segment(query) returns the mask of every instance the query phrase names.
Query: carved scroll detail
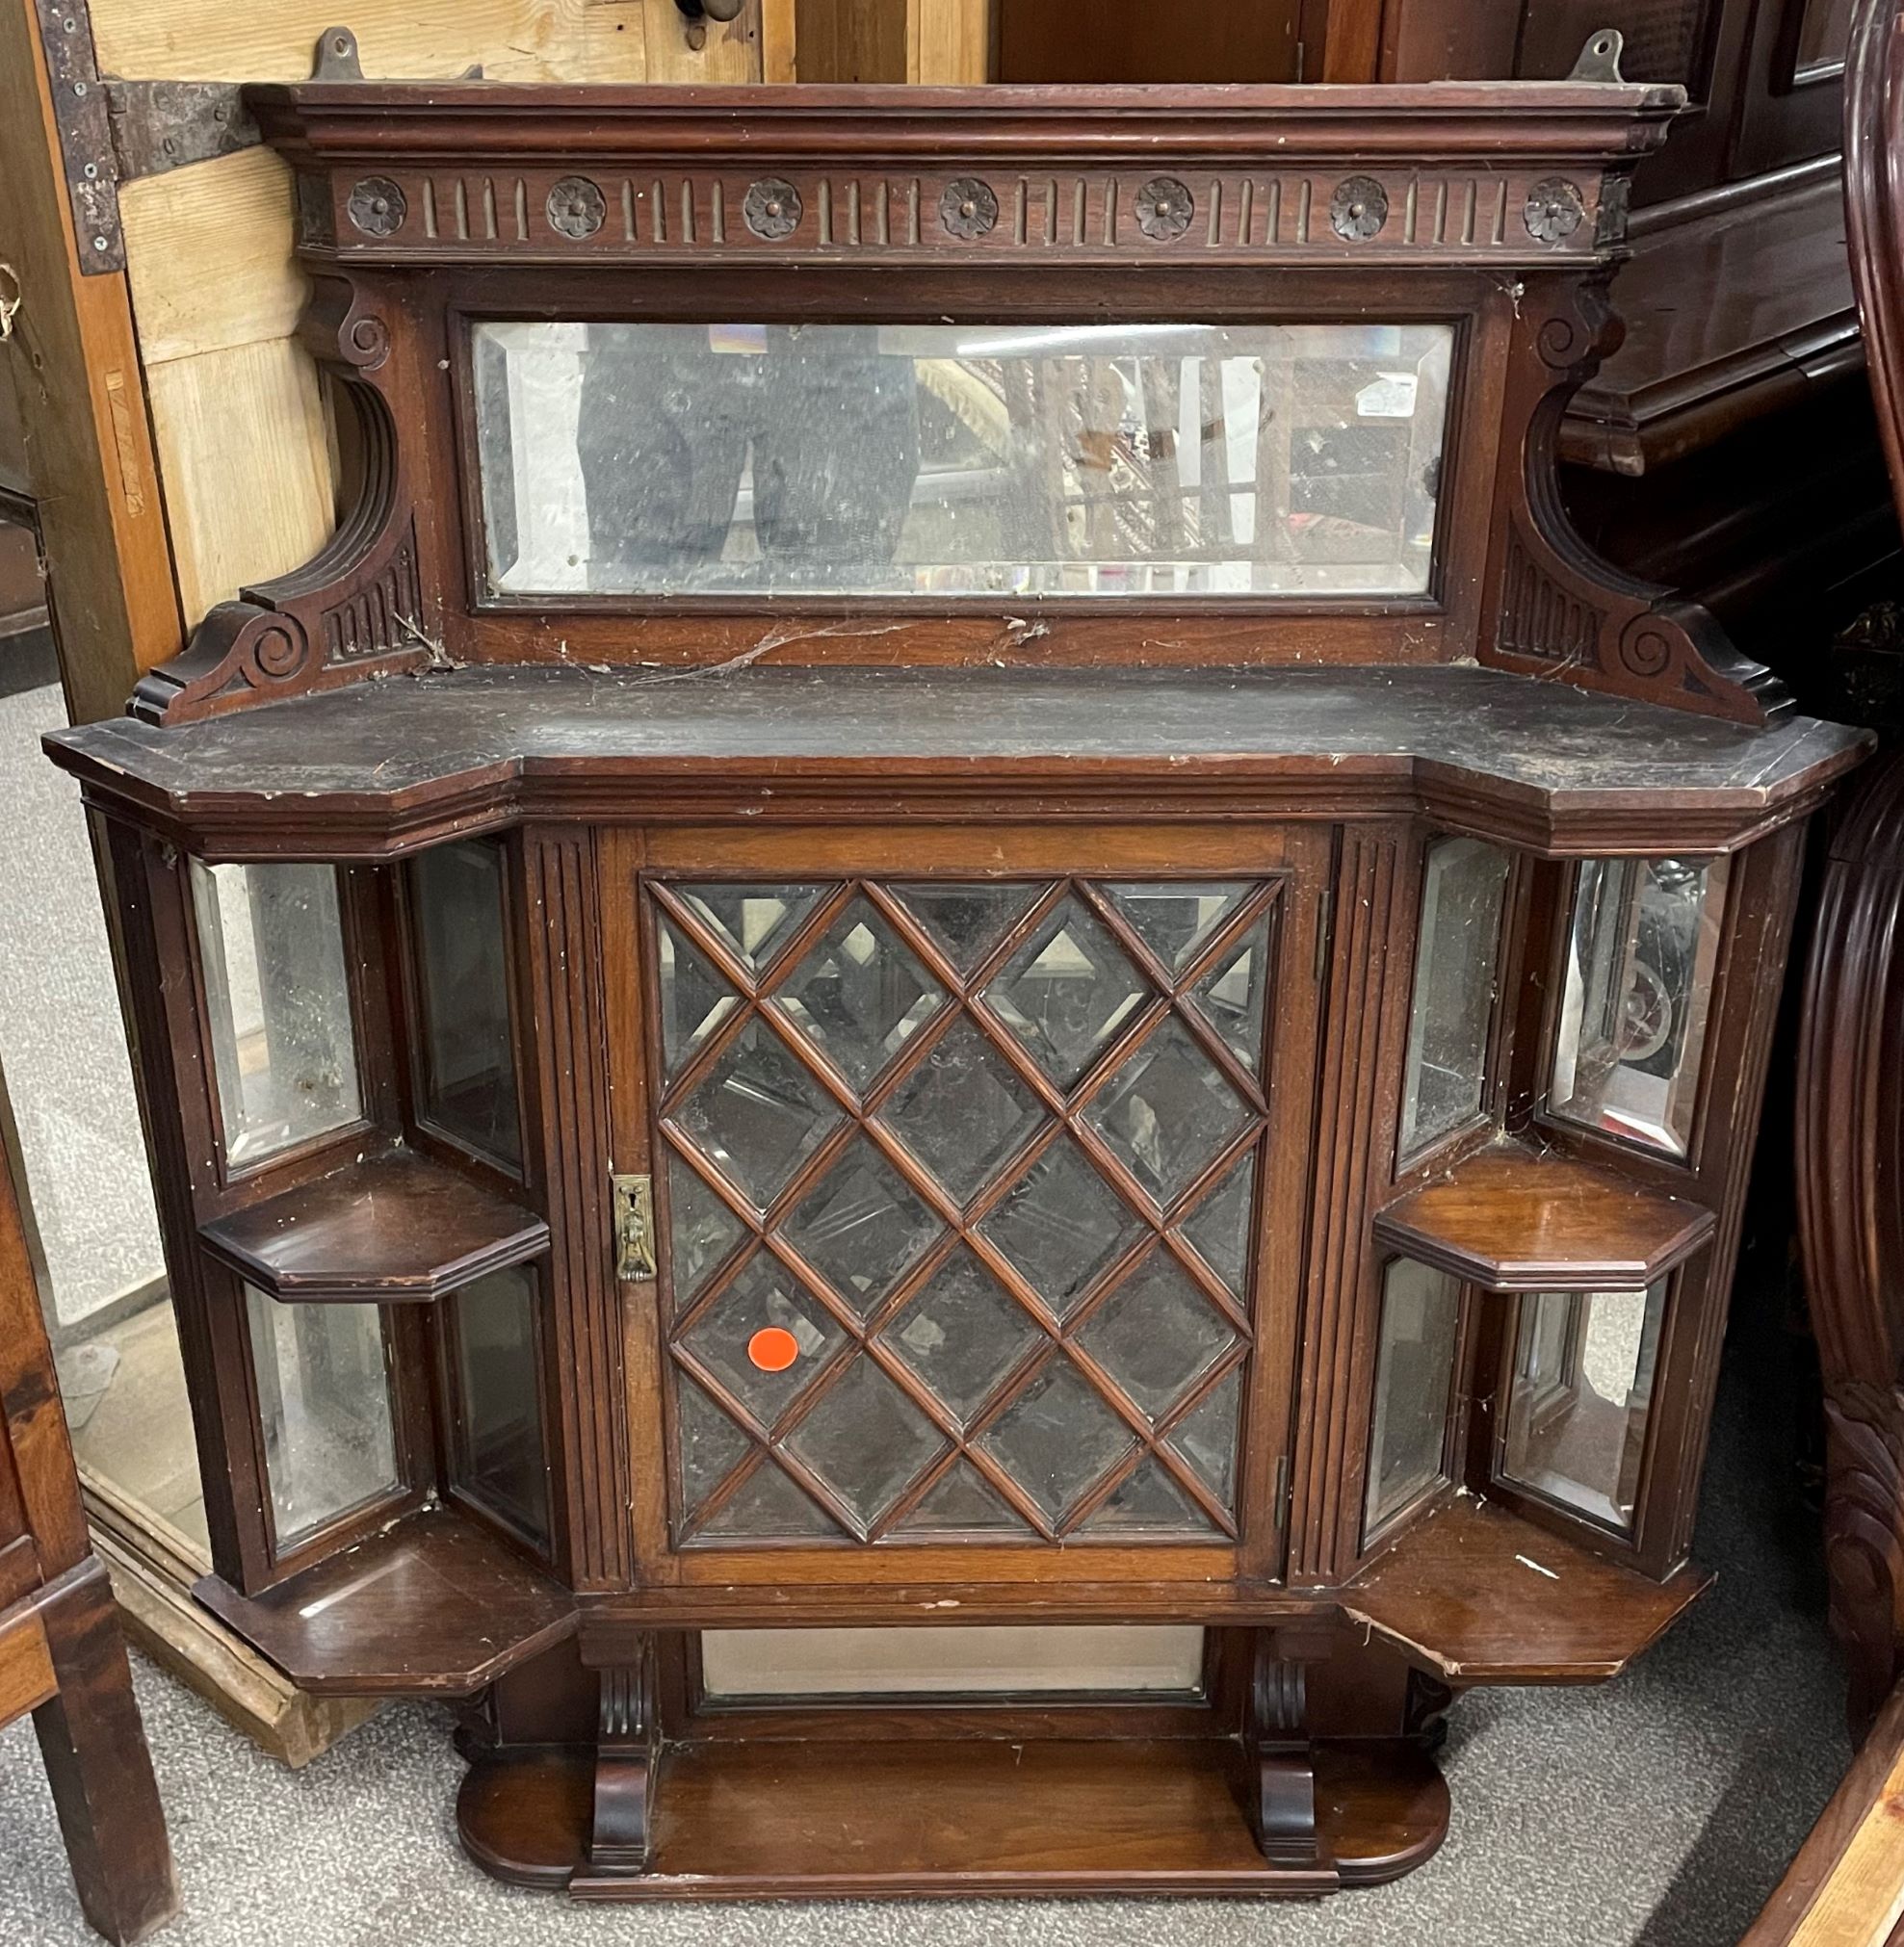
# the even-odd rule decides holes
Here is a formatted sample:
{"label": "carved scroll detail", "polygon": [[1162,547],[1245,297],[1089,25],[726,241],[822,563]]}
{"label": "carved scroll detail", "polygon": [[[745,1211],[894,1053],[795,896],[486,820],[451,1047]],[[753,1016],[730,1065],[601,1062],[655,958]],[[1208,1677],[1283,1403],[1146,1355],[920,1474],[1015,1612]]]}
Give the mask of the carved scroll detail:
{"label": "carved scroll detail", "polygon": [[1576,532],[1561,503],[1555,474],[1556,434],[1567,402],[1618,342],[1621,330],[1606,301],[1606,271],[1589,279],[1530,277],[1518,301],[1532,329],[1517,334],[1506,423],[1528,428],[1517,463],[1504,467],[1497,506],[1491,629],[1484,621],[1478,660],[1572,684],[1753,725],[1763,724],[1793,706],[1769,670],[1739,654],[1708,611],[1661,587],[1630,577],[1598,558]]}
{"label": "carved scroll detail", "polygon": [[1305,1665],[1277,1655],[1278,1640],[1273,1630],[1257,1632],[1246,1743],[1252,1771],[1252,1817],[1261,1852],[1270,1864],[1293,1867],[1314,1866],[1321,1859],[1317,1833],[1315,1776],[1309,1736]]}
{"label": "carved scroll detail", "polygon": [[655,1647],[652,1635],[643,1637],[637,1663],[600,1671],[600,1697],[589,1864],[594,1873],[634,1876],[646,1871],[650,1843],[653,1796],[659,1746],[655,1702]]}
{"label": "carved scroll detail", "polygon": [[1796,1142],[1800,1234],[1806,1282],[1827,1394],[1828,1454],[1826,1545],[1832,1587],[1832,1622],[1850,1664],[1849,1715],[1861,1735],[1904,1666],[1904,1208],[1896,1190],[1904,1176],[1904,1106],[1895,1080],[1904,1068],[1904,756],[1876,769],[1856,792],[1831,847],[1808,968],[1799,1067]]}
{"label": "carved scroll detail", "polygon": [[346,277],[319,276],[300,328],[302,343],[340,384],[340,406],[350,409],[354,459],[350,510],[322,552],[292,574],[249,587],[209,611],[179,657],[146,673],[134,691],[129,713],[149,723],[174,723],[214,715],[259,701],[339,686],[363,676],[429,666],[442,657],[435,640],[437,608],[423,572],[417,516],[384,390],[394,384],[390,326]]}

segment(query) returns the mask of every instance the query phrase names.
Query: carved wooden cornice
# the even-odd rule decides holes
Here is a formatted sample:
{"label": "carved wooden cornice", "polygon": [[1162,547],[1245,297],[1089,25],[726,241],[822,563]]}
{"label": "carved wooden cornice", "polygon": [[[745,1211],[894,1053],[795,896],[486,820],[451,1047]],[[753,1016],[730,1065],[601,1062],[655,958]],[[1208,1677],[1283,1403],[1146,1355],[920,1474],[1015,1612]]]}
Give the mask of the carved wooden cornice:
{"label": "carved wooden cornice", "polygon": [[1659,143],[1683,95],[1675,88],[1594,84],[1309,88],[545,88],[465,82],[428,90],[316,82],[247,91],[261,127],[300,174],[300,248],[307,256],[378,263],[980,259],[1053,262],[1584,263],[1625,231],[1627,169]]}

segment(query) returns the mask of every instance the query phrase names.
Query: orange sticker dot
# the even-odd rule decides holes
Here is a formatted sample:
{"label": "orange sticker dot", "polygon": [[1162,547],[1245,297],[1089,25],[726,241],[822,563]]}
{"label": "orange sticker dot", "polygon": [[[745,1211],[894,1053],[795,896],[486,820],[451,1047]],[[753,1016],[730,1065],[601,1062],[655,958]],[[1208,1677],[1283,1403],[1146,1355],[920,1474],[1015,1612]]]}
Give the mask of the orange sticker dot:
{"label": "orange sticker dot", "polygon": [[755,1332],[747,1343],[747,1357],[759,1370],[775,1373],[785,1371],[794,1363],[799,1353],[799,1344],[792,1333],[780,1327],[765,1327]]}

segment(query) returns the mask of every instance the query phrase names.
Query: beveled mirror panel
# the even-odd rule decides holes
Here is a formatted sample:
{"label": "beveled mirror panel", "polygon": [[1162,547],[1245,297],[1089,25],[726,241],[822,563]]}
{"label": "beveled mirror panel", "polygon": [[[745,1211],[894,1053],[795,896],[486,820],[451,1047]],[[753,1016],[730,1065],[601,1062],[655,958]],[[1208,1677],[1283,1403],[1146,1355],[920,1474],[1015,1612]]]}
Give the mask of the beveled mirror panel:
{"label": "beveled mirror panel", "polygon": [[809,324],[518,322],[478,324],[472,349],[489,585],[495,595],[792,595],[1202,597],[1422,594],[1428,585],[1453,332],[1448,324]]}
{"label": "beveled mirror panel", "polygon": [[335,868],[315,864],[208,865],[193,860],[191,884],[225,1155],[232,1164],[250,1164],[356,1120],[362,1108]]}
{"label": "beveled mirror panel", "polygon": [[1583,861],[1578,871],[1549,1097],[1552,1113],[1595,1129],[1682,1155],[1690,1141],[1724,912],[1728,859],[1622,858]]}
{"label": "beveled mirror panel", "polygon": [[1364,1536],[1367,1541],[1443,1479],[1460,1311],[1460,1286],[1453,1278],[1406,1258],[1395,1258],[1384,1273],[1371,1425],[1364,1495]]}
{"label": "beveled mirror panel", "polygon": [[546,1551],[551,1537],[548,1461],[541,1406],[542,1377],[536,1312],[537,1276],[529,1266],[514,1266],[483,1277],[456,1293],[444,1312],[453,1387],[452,1476],[460,1490],[536,1546]]}
{"label": "beveled mirror panel", "polygon": [[248,1284],[245,1300],[271,1498],[274,1541],[280,1555],[346,1514],[396,1491],[398,1471],[388,1359],[380,1311],[370,1304],[280,1305]]}
{"label": "beveled mirror panel", "polygon": [[1630,1529],[1638,1495],[1667,1289],[1663,1280],[1642,1292],[1532,1292],[1521,1300],[1500,1467],[1502,1478],[1615,1529]]}

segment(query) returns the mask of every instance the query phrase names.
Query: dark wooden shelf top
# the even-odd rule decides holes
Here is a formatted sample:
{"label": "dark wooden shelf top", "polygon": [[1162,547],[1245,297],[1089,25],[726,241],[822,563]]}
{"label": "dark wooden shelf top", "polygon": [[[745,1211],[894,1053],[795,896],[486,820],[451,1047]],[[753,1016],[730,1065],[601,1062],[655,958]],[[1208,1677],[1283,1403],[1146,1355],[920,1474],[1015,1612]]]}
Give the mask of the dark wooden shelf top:
{"label": "dark wooden shelf top", "polygon": [[1419,1663],[1453,1682],[1512,1684],[1583,1682],[1613,1677],[1655,1640],[1711,1582],[1710,1572],[1687,1564],[1663,1582],[1655,1581],[1464,1493],[1424,1518],[1339,1596],[1345,1616],[1366,1622]]}
{"label": "dark wooden shelf top", "polygon": [[484,1529],[443,1509],[417,1514],[254,1597],[246,1597],[214,1575],[195,1585],[195,1597],[301,1688],[323,1695],[467,1695],[569,1635],[576,1623],[574,1597]]}
{"label": "dark wooden shelf top", "polygon": [[490,1192],[455,1171],[401,1147],[370,1156],[206,1225],[200,1234],[206,1251],[268,1295],[288,1302],[430,1302],[506,1265],[527,1260],[548,1246],[548,1225],[531,1211]]}
{"label": "dark wooden shelf top", "polygon": [[1450,1172],[1380,1211],[1373,1226],[1379,1243],[1493,1291],[1643,1289],[1702,1246],[1714,1229],[1714,1213],[1702,1204],[1649,1189],[1614,1173],[1554,1154],[1539,1155],[1513,1144],[1498,1144],[1467,1158]]}
{"label": "dark wooden shelf top", "polygon": [[1324,670],[757,667],[728,673],[487,665],[363,685],[162,729],[124,717],[51,734],[47,749],[100,800],[130,805],[190,847],[218,856],[378,858],[527,817],[642,818],[732,814],[794,818],[846,803],[876,815],[1008,816],[1062,814],[1067,793],[1082,813],[1102,817],[1108,793],[1141,792],[1148,809],[1276,818],[1412,815],[1555,853],[1734,848],[1807,805],[1861,756],[1865,733],[1791,715],[1760,730],[1465,664]]}

